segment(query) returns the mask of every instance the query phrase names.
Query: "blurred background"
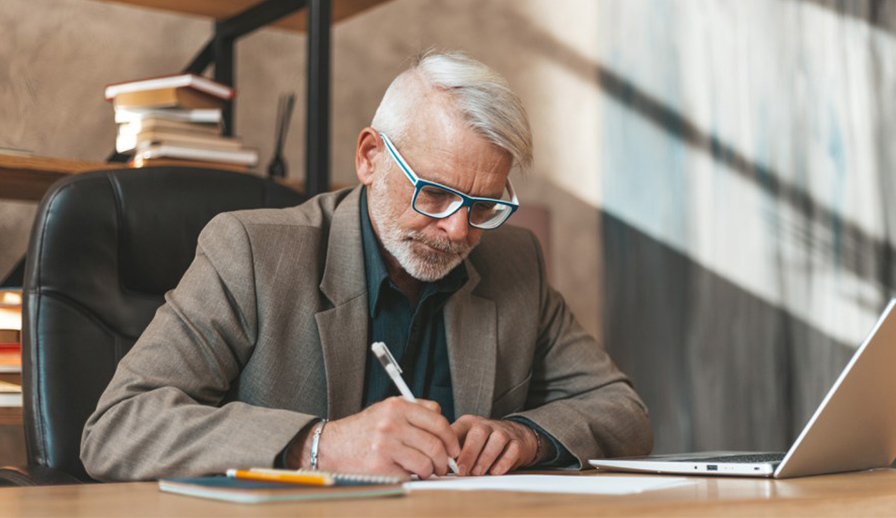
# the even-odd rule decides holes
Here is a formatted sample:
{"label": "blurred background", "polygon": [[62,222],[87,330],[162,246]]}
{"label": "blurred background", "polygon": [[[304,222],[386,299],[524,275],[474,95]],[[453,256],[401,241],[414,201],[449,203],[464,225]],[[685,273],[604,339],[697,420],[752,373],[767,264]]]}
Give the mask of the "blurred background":
{"label": "blurred background", "polygon": [[[544,208],[552,280],[588,331],[596,335],[636,384],[651,409],[659,453],[697,449],[786,449],[805,423],[893,293],[896,210],[889,201],[896,195],[896,149],[890,142],[896,131],[896,2],[882,0],[391,0],[334,25],[332,32],[332,175],[335,185],[354,184],[354,149],[358,131],[368,124],[387,85],[412,55],[428,48],[465,51],[504,74],[529,110],[536,144],[534,169],[526,178],[515,178],[523,204]],[[96,0],[3,0],[0,10],[0,147],[24,149],[43,156],[103,161],[114,147],[116,127],[103,91],[106,84],[179,72],[208,40],[214,27],[210,19]],[[258,175],[271,158],[278,96],[294,91],[298,97],[285,152],[291,178],[304,178],[306,35],[271,27],[241,39],[236,49],[236,135],[260,152]],[[25,252],[36,203],[0,201],[0,279],[13,268]]]}

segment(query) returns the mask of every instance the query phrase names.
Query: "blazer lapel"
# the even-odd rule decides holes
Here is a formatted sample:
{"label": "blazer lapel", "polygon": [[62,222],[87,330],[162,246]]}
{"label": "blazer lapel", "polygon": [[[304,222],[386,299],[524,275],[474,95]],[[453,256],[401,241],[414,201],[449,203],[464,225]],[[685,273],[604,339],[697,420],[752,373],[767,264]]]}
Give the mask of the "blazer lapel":
{"label": "blazer lapel", "polygon": [[361,411],[368,336],[368,314],[364,260],[361,237],[359,203],[360,187],[352,190],[334,211],[328,242],[326,262],[320,286],[321,292],[333,303],[333,308],[315,314],[323,352],[328,398],[328,419],[337,419]]}
{"label": "blazer lapel", "polygon": [[327,419],[337,419],[356,413],[361,410],[363,395],[363,386],[365,371],[367,331],[367,304],[366,297],[358,297],[350,301],[315,315],[320,335],[324,358],[328,399]]}
{"label": "blazer lapel", "polygon": [[451,373],[456,418],[466,414],[470,414],[489,417],[491,413],[497,350],[497,332],[496,309],[493,301],[473,294],[473,290],[479,282],[480,276],[470,262],[465,262],[469,277],[467,282],[446,304],[444,310],[445,326]]}

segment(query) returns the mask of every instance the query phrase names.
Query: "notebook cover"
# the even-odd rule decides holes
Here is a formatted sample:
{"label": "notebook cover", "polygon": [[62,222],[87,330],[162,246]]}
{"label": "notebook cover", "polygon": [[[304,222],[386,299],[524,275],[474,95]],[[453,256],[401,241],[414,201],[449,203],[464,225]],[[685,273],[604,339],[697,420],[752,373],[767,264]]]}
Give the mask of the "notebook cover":
{"label": "notebook cover", "polygon": [[339,485],[327,487],[274,483],[239,479],[223,476],[170,479],[159,479],[159,489],[164,492],[211,499],[241,503],[257,503],[286,501],[363,498],[404,495],[406,491],[401,484],[383,485]]}

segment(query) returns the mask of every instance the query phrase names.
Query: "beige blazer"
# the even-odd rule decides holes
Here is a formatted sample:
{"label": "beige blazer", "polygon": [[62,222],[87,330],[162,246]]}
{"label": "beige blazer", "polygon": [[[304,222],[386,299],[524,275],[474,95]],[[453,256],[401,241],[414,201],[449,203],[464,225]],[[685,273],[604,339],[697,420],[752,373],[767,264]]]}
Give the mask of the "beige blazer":
{"label": "beige blazer", "polygon": [[[234,467],[271,466],[276,456],[301,428],[317,417],[336,419],[361,411],[368,336],[368,310],[359,214],[360,187],[319,196],[298,207],[226,213],[215,217],[200,234],[195,260],[130,352],[123,359],[84,430],[80,453],[88,473],[99,480],[127,480],[219,473]],[[444,314],[456,413],[491,417],[526,416],[556,438],[585,466],[587,458],[648,453],[653,444],[646,407],[598,343],[581,329],[558,293],[547,284],[541,250],[531,232],[506,226],[487,233],[466,261],[469,281],[445,303]]]}

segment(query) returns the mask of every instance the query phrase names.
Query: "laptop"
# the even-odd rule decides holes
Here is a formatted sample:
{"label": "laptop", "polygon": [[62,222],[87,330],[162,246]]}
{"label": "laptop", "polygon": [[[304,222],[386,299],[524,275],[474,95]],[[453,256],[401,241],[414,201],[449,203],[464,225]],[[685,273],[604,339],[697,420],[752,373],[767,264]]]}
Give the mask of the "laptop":
{"label": "laptop", "polygon": [[602,470],[649,473],[747,476],[785,478],[869,469],[890,466],[896,458],[896,352],[896,299],[891,299],[865,340],[855,353],[788,452],[784,453],[714,452],[589,460],[590,465]]}

